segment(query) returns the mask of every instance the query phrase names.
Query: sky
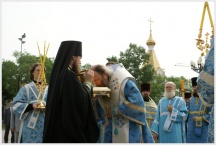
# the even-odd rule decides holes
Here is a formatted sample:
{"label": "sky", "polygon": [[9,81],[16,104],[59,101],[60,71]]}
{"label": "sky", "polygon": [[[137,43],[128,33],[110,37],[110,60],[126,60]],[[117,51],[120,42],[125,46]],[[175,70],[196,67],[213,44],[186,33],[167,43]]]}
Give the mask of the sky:
{"label": "sky", "polygon": [[[47,57],[55,57],[61,42],[67,40],[77,40],[82,42],[83,50],[82,65],[89,63],[92,65],[97,64],[101,64],[105,65],[107,62],[106,58],[113,56],[119,57],[120,51],[124,52],[128,48],[130,43],[134,43],[148,50],[146,43],[149,37],[150,31],[150,24],[148,20],[152,18],[152,36],[156,43],[154,49],[158,59],[161,68],[165,70],[166,76],[173,76],[178,77],[183,76],[188,79],[198,76],[198,73],[194,72],[190,67],[191,60],[196,63],[201,53],[196,46],[196,40],[198,36],[203,9],[204,1],[186,2],[129,2],[77,2],[10,2],[2,1],[2,43],[1,56],[3,60],[10,60],[15,61],[13,54],[14,51],[21,51],[21,41],[17,40],[25,33],[27,37],[22,40],[26,41],[22,46],[22,52],[26,51],[31,54],[39,56],[37,45],[37,41],[43,53],[44,41],[50,44]],[[207,11],[206,11],[203,29],[202,38],[205,39],[205,32],[211,33],[211,29]],[[212,17],[215,23],[215,3],[211,1],[209,4]],[[174,66],[177,64],[183,64],[183,66]]]}

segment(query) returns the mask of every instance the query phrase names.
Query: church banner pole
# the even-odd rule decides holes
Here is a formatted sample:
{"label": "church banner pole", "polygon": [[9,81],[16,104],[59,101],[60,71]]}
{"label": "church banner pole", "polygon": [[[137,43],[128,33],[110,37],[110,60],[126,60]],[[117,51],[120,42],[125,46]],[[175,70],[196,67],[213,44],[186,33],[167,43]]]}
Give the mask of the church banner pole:
{"label": "church banner pole", "polygon": [[185,98],[184,93],[185,92],[184,87],[184,80],[181,80],[181,86],[182,98],[184,99]]}

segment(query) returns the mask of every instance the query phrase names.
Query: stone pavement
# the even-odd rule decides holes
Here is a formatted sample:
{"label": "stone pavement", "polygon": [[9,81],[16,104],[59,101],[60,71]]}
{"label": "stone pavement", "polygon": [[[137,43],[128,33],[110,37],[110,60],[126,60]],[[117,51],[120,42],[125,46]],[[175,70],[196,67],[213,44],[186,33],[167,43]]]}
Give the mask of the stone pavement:
{"label": "stone pavement", "polygon": [[[4,143],[4,136],[5,130],[2,130],[2,143]],[[8,141],[8,143],[11,143],[11,132],[9,132]]]}

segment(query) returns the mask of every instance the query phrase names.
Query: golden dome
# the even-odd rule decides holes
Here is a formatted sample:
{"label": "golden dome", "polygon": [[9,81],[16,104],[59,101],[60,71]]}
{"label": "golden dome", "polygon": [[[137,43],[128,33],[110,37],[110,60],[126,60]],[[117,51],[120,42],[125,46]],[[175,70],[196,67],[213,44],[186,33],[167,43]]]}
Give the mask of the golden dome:
{"label": "golden dome", "polygon": [[146,43],[148,47],[149,46],[154,46],[156,44],[152,36],[151,30],[150,29],[150,34],[149,38]]}

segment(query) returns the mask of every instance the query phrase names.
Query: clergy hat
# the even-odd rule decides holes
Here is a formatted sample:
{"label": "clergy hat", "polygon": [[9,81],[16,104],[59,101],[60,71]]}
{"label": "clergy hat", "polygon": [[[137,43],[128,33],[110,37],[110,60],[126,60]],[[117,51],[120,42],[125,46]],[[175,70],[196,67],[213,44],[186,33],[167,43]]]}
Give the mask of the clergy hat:
{"label": "clergy hat", "polygon": [[192,86],[197,86],[197,82],[195,81],[197,81],[197,77],[193,77],[192,79],[191,77]]}
{"label": "clergy hat", "polygon": [[189,92],[185,92],[184,95],[185,98],[190,98],[191,97],[191,93]]}
{"label": "clergy hat", "polygon": [[68,49],[75,49],[71,51],[73,51],[73,54],[71,55],[76,56],[81,56],[82,58],[82,42],[78,41],[63,41],[62,43],[61,41],[61,46],[59,47],[63,46],[61,47],[66,47]]}
{"label": "clergy hat", "polygon": [[75,48],[74,56],[82,56],[82,43],[80,42],[76,42],[76,50]]}
{"label": "clergy hat", "polygon": [[150,91],[150,84],[146,83],[142,83],[144,84],[141,84],[141,92],[144,91]]}

